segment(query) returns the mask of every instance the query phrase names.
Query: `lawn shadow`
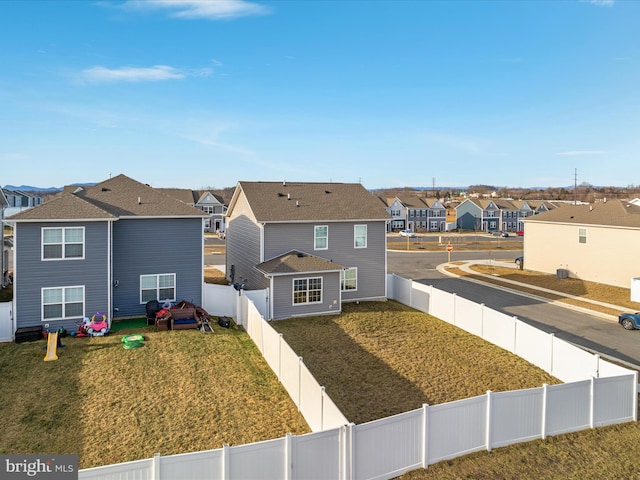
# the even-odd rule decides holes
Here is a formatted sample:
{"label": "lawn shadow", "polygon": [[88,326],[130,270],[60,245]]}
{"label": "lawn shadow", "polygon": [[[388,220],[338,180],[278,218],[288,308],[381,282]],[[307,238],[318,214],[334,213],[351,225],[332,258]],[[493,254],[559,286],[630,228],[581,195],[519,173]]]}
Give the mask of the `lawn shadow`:
{"label": "lawn shadow", "polygon": [[[387,328],[382,328],[381,318],[399,313],[406,308],[395,302],[365,302],[358,304],[344,304],[342,316],[320,316],[274,321],[270,323],[276,331],[283,333],[284,339],[303,360],[320,385],[325,386],[327,393],[350,422],[358,424],[419,408],[430,400],[422,389],[404,375],[398,365],[412,363],[412,358],[400,359],[397,344],[404,333],[397,336]],[[354,322],[349,320],[350,315],[357,315],[363,320]],[[389,356],[396,356],[395,366],[384,358]]]}

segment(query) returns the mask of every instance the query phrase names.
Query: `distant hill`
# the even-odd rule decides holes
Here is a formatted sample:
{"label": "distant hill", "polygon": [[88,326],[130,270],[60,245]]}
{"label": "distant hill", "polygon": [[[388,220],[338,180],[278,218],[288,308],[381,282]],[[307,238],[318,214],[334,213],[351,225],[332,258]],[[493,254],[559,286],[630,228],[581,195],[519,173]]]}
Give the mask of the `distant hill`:
{"label": "distant hill", "polygon": [[62,188],[52,187],[47,187],[45,188],[41,187],[37,187],[26,185],[17,186],[11,185],[5,185],[3,188],[7,190],[21,191],[28,192],[40,192],[53,193],[58,192],[62,190]]}

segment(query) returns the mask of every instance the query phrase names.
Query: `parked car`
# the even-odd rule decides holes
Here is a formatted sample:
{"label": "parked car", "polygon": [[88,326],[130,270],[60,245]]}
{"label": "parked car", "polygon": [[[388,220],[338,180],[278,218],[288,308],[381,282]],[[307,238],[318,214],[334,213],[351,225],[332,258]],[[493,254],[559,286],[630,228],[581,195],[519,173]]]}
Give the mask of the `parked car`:
{"label": "parked car", "polygon": [[401,230],[399,233],[400,236],[411,237],[416,237],[416,234],[410,229],[404,229],[406,230]]}
{"label": "parked car", "polygon": [[519,267],[523,266],[524,262],[524,257],[522,256],[520,256],[516,258],[514,262]]}
{"label": "parked car", "polygon": [[500,236],[503,237],[509,237],[509,233],[507,232],[502,232]]}
{"label": "parked car", "polygon": [[618,318],[618,322],[627,330],[640,329],[640,311],[635,313],[624,313],[620,314]]}
{"label": "parked car", "polygon": [[518,236],[524,236],[524,231],[520,230],[522,231],[517,231],[516,234]]}

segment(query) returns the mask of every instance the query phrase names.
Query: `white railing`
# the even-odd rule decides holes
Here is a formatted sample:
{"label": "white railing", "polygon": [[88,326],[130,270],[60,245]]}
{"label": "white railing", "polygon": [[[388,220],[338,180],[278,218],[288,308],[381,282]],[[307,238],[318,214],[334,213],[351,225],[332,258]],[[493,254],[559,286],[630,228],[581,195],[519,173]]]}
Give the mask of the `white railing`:
{"label": "white railing", "polygon": [[389,479],[408,471],[481,450],[489,450],[512,444],[585,429],[637,420],[637,373],[618,366],[581,350],[549,334],[545,334],[516,319],[450,294],[391,275],[388,280],[390,297],[456,325],[512,351],[568,383],[507,392],[488,392],[482,396],[431,406],[359,425],[341,423],[346,421],[325,394],[314,382],[300,359],[261,316],[251,301],[237,294],[235,318],[248,332],[308,422],[314,433],[237,446],[228,446],[210,451],[168,456],[155,455],[152,459],[81,470],[79,479],[119,480],[230,479],[260,478],[265,479]]}

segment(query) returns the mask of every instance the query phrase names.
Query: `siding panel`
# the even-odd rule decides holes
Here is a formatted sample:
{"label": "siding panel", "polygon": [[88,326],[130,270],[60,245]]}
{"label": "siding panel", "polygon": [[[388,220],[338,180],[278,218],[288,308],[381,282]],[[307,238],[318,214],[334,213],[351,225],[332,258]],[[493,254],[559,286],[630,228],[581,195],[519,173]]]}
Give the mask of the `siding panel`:
{"label": "siding panel", "polygon": [[114,317],[145,316],[145,305],[140,303],[140,275],[176,273],[176,301],[186,300],[200,306],[202,299],[203,269],[202,223],[200,218],[190,219],[127,219],[114,222],[113,235],[113,279],[118,281],[118,286],[114,288]]}
{"label": "siding panel", "polygon": [[[90,316],[98,311],[106,312],[108,308],[108,222],[93,222],[88,224],[74,223],[17,223],[15,230],[15,250],[16,260],[14,286],[16,305],[15,311],[18,328],[30,326],[49,324],[50,329],[64,328],[70,331],[75,331],[81,318],[43,322],[41,308],[41,288],[46,287],[78,286],[83,285],[85,289],[85,316]],[[41,261],[41,227],[69,227],[85,226],[85,258],[54,261]]]}

